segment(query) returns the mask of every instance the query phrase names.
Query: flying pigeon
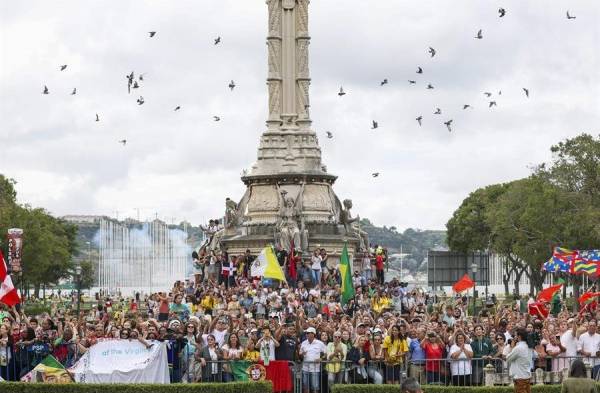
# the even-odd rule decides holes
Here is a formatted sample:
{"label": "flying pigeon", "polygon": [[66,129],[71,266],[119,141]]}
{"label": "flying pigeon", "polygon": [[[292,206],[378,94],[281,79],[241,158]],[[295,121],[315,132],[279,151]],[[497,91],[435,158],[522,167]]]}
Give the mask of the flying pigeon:
{"label": "flying pigeon", "polygon": [[333,137],[333,135],[330,131],[326,131],[326,134],[328,139],[332,139]]}
{"label": "flying pigeon", "polygon": [[139,85],[137,81],[134,81],[132,88],[135,89],[139,88]]}
{"label": "flying pigeon", "polygon": [[434,86],[432,84],[428,84],[427,89],[434,89]]}
{"label": "flying pigeon", "polygon": [[375,178],[379,176],[379,172],[374,172],[376,173],[372,173],[372,177]]}
{"label": "flying pigeon", "polygon": [[346,93],[343,89],[343,87],[340,87],[340,89],[338,93],[338,97],[339,95],[340,97],[346,95]]}
{"label": "flying pigeon", "polygon": [[499,13],[499,17],[504,17],[506,13],[506,10],[503,8],[499,8],[498,13]]}
{"label": "flying pigeon", "polygon": [[42,94],[49,94],[49,90],[45,84],[44,89]]}
{"label": "flying pigeon", "polygon": [[139,106],[140,105],[144,104],[145,100],[144,100],[143,96],[140,96],[138,100],[137,98],[137,102]]}
{"label": "flying pigeon", "polygon": [[436,53],[436,50],[433,48],[431,47],[430,46],[428,51],[431,55],[431,57],[434,57]]}
{"label": "flying pigeon", "polygon": [[174,111],[177,111],[181,109],[181,107],[180,106],[176,106],[174,109]]}
{"label": "flying pigeon", "polygon": [[526,97],[529,97],[529,89],[525,88],[522,88],[525,93]]}
{"label": "flying pigeon", "polygon": [[453,121],[452,119],[450,120],[449,120],[443,123],[447,126],[447,127],[450,133],[452,131],[451,126],[451,125]]}
{"label": "flying pigeon", "polygon": [[416,118],[416,119],[419,124],[420,127],[422,124],[422,118],[423,118],[421,115]]}
{"label": "flying pigeon", "polygon": [[489,104],[489,108],[491,108],[493,106],[497,106],[497,105],[496,101],[490,101]]}
{"label": "flying pigeon", "polygon": [[66,63],[65,65],[61,65],[60,67],[60,71],[64,71],[67,67]]}
{"label": "flying pigeon", "polygon": [[143,76],[146,74],[140,74],[138,78],[140,81],[144,81]]}
{"label": "flying pigeon", "polygon": [[380,81],[380,86],[384,86],[384,85],[388,84],[388,80],[386,77],[381,83]]}
{"label": "flying pigeon", "polygon": [[498,91],[498,95],[502,95],[502,91],[500,91],[502,90]]}
{"label": "flying pigeon", "polygon": [[74,88],[71,94],[72,95],[76,95],[76,90],[78,89]]}
{"label": "flying pigeon", "polygon": [[221,120],[219,116],[213,116],[215,122],[217,122]]}
{"label": "flying pigeon", "polygon": [[416,81],[414,80],[408,80],[409,84],[416,84]]}
{"label": "flying pigeon", "polygon": [[478,39],[482,39],[483,37],[481,28],[477,33],[477,34],[474,38]]}
{"label": "flying pigeon", "polygon": [[421,74],[423,73],[423,71],[421,67],[419,66],[416,72],[416,73]]}
{"label": "flying pigeon", "polygon": [[488,97],[491,97],[492,93],[488,92],[487,92],[482,93]]}
{"label": "flying pigeon", "polygon": [[128,75],[126,77],[128,80],[128,93],[130,93],[131,87],[133,83],[134,77],[134,73],[133,71]]}
{"label": "flying pigeon", "polygon": [[214,41],[214,45],[218,45],[221,41],[221,37],[219,35]]}
{"label": "flying pigeon", "polygon": [[378,127],[378,122],[374,120],[372,122],[372,128],[370,129],[377,129]]}
{"label": "flying pigeon", "polygon": [[232,79],[228,86],[229,87],[232,92],[236,86],[235,82]]}
{"label": "flying pigeon", "polygon": [[567,19],[576,19],[576,16],[574,16],[570,15],[569,11],[567,9],[566,15]]}
{"label": "flying pigeon", "polygon": [[149,34],[150,37],[154,37],[156,33],[156,31],[150,31]]}
{"label": "flying pigeon", "polygon": [[434,114],[441,114],[442,112],[440,108],[436,108],[436,112],[435,110]]}
{"label": "flying pigeon", "polygon": [[471,105],[467,104],[464,104],[463,106],[463,110],[468,109],[466,108],[471,108]]}
{"label": "flying pigeon", "polygon": [[96,112],[96,120],[94,121],[99,122],[100,121],[99,116]]}
{"label": "flying pigeon", "polygon": [[125,146],[127,142],[127,140],[125,139],[121,140],[118,142],[124,145],[122,146]]}

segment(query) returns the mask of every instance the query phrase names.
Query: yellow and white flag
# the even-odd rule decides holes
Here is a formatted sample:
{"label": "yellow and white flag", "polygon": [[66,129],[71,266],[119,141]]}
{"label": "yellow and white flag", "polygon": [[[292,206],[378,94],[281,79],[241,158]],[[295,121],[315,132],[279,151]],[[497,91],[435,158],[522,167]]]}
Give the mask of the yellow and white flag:
{"label": "yellow and white flag", "polygon": [[272,247],[266,246],[261,252],[256,259],[252,264],[251,269],[251,277],[260,277],[271,278],[283,281],[285,281],[285,276],[281,268],[273,251]]}

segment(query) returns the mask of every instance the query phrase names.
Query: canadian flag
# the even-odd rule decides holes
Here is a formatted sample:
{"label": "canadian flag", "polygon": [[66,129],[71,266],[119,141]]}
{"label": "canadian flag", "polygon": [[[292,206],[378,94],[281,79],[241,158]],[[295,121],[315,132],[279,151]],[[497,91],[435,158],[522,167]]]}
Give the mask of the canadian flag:
{"label": "canadian flag", "polygon": [[0,302],[1,302],[9,306],[13,306],[20,302],[20,298],[18,293],[12,282],[10,275],[8,274],[7,267],[2,251],[0,249]]}

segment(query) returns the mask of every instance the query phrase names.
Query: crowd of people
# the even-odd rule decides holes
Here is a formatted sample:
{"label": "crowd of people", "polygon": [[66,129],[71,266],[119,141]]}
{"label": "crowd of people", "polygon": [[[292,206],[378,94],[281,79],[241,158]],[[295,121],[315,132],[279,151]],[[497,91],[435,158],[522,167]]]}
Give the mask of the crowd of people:
{"label": "crowd of people", "polygon": [[276,254],[288,280],[280,281],[252,277],[250,266],[256,256],[248,252],[237,257],[222,255],[195,255],[196,274],[188,280],[176,282],[169,291],[128,297],[98,293],[85,303],[94,305],[77,316],[73,309],[77,300],[55,295],[46,300],[52,309],[37,315],[27,315],[22,307],[0,307],[0,376],[7,380],[18,380],[50,353],[68,368],[100,338],[137,340],[149,347],[156,340],[166,342],[172,382],[227,382],[236,379],[230,364],[235,361],[264,362],[282,360],[298,366],[304,391],[325,391],[335,383],[399,383],[410,377],[423,384],[483,385],[484,367],[490,364],[497,372],[528,379],[532,370],[558,371],[569,367],[573,358],[579,357],[591,364],[595,376],[600,368],[600,335],[597,331],[596,315],[592,313],[574,314],[562,307],[546,319],[534,318],[512,301],[491,302],[475,315],[470,315],[469,298],[463,296],[437,297],[420,288],[412,288],[396,279],[385,281],[386,251],[378,246],[354,261],[353,281],[356,296],[344,305],[340,300],[340,272],[322,248],[306,259],[279,249]]}

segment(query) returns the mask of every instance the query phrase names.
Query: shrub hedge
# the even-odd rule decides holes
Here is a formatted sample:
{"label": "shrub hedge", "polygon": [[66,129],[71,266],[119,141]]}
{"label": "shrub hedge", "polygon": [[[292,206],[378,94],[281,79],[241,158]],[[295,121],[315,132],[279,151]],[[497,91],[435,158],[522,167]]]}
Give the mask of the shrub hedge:
{"label": "shrub hedge", "polygon": [[[421,387],[425,393],[509,393],[514,393],[514,388],[510,386],[500,386],[490,387],[482,386],[472,387],[450,386],[425,385]],[[335,384],[332,389],[332,393],[399,393],[399,385],[361,385],[355,384],[351,385]],[[561,393],[561,385],[532,385],[532,393]],[[600,390],[600,383],[598,387]]]}
{"label": "shrub hedge", "polygon": [[65,384],[22,383],[14,382],[0,383],[0,391],[10,393],[236,393],[240,392],[249,393],[272,393],[272,383],[268,382],[242,382],[220,383],[176,384],[164,384],[166,385],[155,384]]}

